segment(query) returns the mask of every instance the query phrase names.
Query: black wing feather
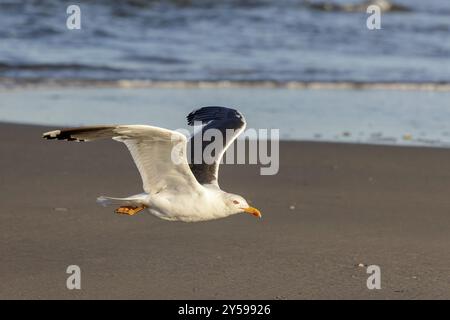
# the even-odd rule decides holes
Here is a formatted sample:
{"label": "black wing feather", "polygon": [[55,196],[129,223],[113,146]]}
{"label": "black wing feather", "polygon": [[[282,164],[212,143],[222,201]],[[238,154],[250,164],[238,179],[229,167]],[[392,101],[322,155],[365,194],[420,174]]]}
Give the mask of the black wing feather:
{"label": "black wing feather", "polygon": [[[199,183],[204,184],[209,184],[218,185],[218,169],[224,152],[245,128],[246,124],[245,119],[241,113],[235,109],[216,106],[209,106],[193,111],[187,116],[188,124],[192,126],[197,122],[205,124],[200,131],[191,137],[188,146],[189,161],[191,170]],[[214,158],[214,163],[210,164],[206,163],[203,158],[199,161],[195,161],[195,146],[194,140],[199,135],[203,135],[209,129],[219,130],[224,138],[222,148],[215,153]],[[207,146],[215,141],[204,141],[202,138],[201,151],[201,156]],[[227,130],[231,129],[235,132],[231,137],[227,136]]]}
{"label": "black wing feather", "polygon": [[206,122],[214,120],[235,119],[242,119],[244,122],[244,117],[240,112],[235,109],[217,106],[210,106],[195,110],[187,116],[188,125],[193,126],[195,122]]}

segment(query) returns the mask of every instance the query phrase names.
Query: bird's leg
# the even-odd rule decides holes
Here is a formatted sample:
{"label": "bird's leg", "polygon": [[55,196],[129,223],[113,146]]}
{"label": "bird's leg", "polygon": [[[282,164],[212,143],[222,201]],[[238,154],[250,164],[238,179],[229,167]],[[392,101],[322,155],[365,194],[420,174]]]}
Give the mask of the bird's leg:
{"label": "bird's leg", "polygon": [[147,207],[143,205],[142,205],[138,207],[132,206],[122,206],[115,210],[116,213],[120,214],[124,214],[132,216],[133,215],[145,209]]}

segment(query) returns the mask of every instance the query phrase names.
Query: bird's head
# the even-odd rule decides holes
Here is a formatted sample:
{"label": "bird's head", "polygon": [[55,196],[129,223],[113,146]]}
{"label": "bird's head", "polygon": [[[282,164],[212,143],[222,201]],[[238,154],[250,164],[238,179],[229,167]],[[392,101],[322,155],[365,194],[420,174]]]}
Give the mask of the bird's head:
{"label": "bird's head", "polygon": [[243,213],[247,213],[259,218],[261,218],[261,212],[257,209],[253,207],[251,207],[243,197],[238,195],[232,194],[226,194],[225,201],[225,203],[231,215],[232,214]]}

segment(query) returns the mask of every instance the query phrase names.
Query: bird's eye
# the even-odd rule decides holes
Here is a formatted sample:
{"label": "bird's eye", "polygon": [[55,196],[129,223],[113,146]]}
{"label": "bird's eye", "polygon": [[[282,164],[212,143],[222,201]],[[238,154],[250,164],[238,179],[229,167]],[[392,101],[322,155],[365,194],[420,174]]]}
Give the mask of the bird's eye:
{"label": "bird's eye", "polygon": [[235,204],[239,204],[239,201],[235,200],[233,200],[234,205]]}

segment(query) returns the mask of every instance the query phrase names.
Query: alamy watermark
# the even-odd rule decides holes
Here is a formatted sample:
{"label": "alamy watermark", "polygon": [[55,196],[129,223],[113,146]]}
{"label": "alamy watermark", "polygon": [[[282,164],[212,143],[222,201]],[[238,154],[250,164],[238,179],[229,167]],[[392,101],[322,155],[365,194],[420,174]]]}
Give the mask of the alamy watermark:
{"label": "alamy watermark", "polygon": [[381,29],[381,10],[380,6],[376,5],[370,5],[369,7],[368,5],[366,12],[371,15],[367,18],[366,23],[366,25],[369,30],[377,30]]}
{"label": "alamy watermark", "polygon": [[67,278],[66,282],[66,286],[68,290],[81,290],[81,270],[79,266],[77,265],[69,265],[66,270],[66,273],[71,275]]}
{"label": "alamy watermark", "polygon": [[77,30],[81,29],[81,10],[79,6],[77,5],[71,5],[67,7],[66,12],[68,16],[66,21],[66,25],[69,30]]}
{"label": "alamy watermark", "polygon": [[367,267],[367,274],[370,274],[366,282],[367,287],[370,291],[375,289],[380,290],[381,288],[381,270],[379,266],[375,265],[371,265]]}
{"label": "alamy watermark", "polygon": [[[279,157],[279,142],[280,138],[279,129],[247,129],[239,135],[240,130],[226,129],[225,134],[219,129],[211,128],[202,132],[200,131],[193,136],[191,146],[194,149],[189,151],[188,160],[189,164],[204,164],[211,165],[217,162],[220,157],[220,164],[261,164],[260,175],[275,175],[278,173],[280,164]],[[171,157],[173,163],[177,165],[183,161],[183,158],[179,156],[184,147],[184,141],[180,141],[172,150]],[[177,129],[176,131],[185,135],[189,135],[189,131],[185,129]],[[238,137],[233,144],[231,143],[236,134]],[[174,135],[173,140],[179,139]]]}

